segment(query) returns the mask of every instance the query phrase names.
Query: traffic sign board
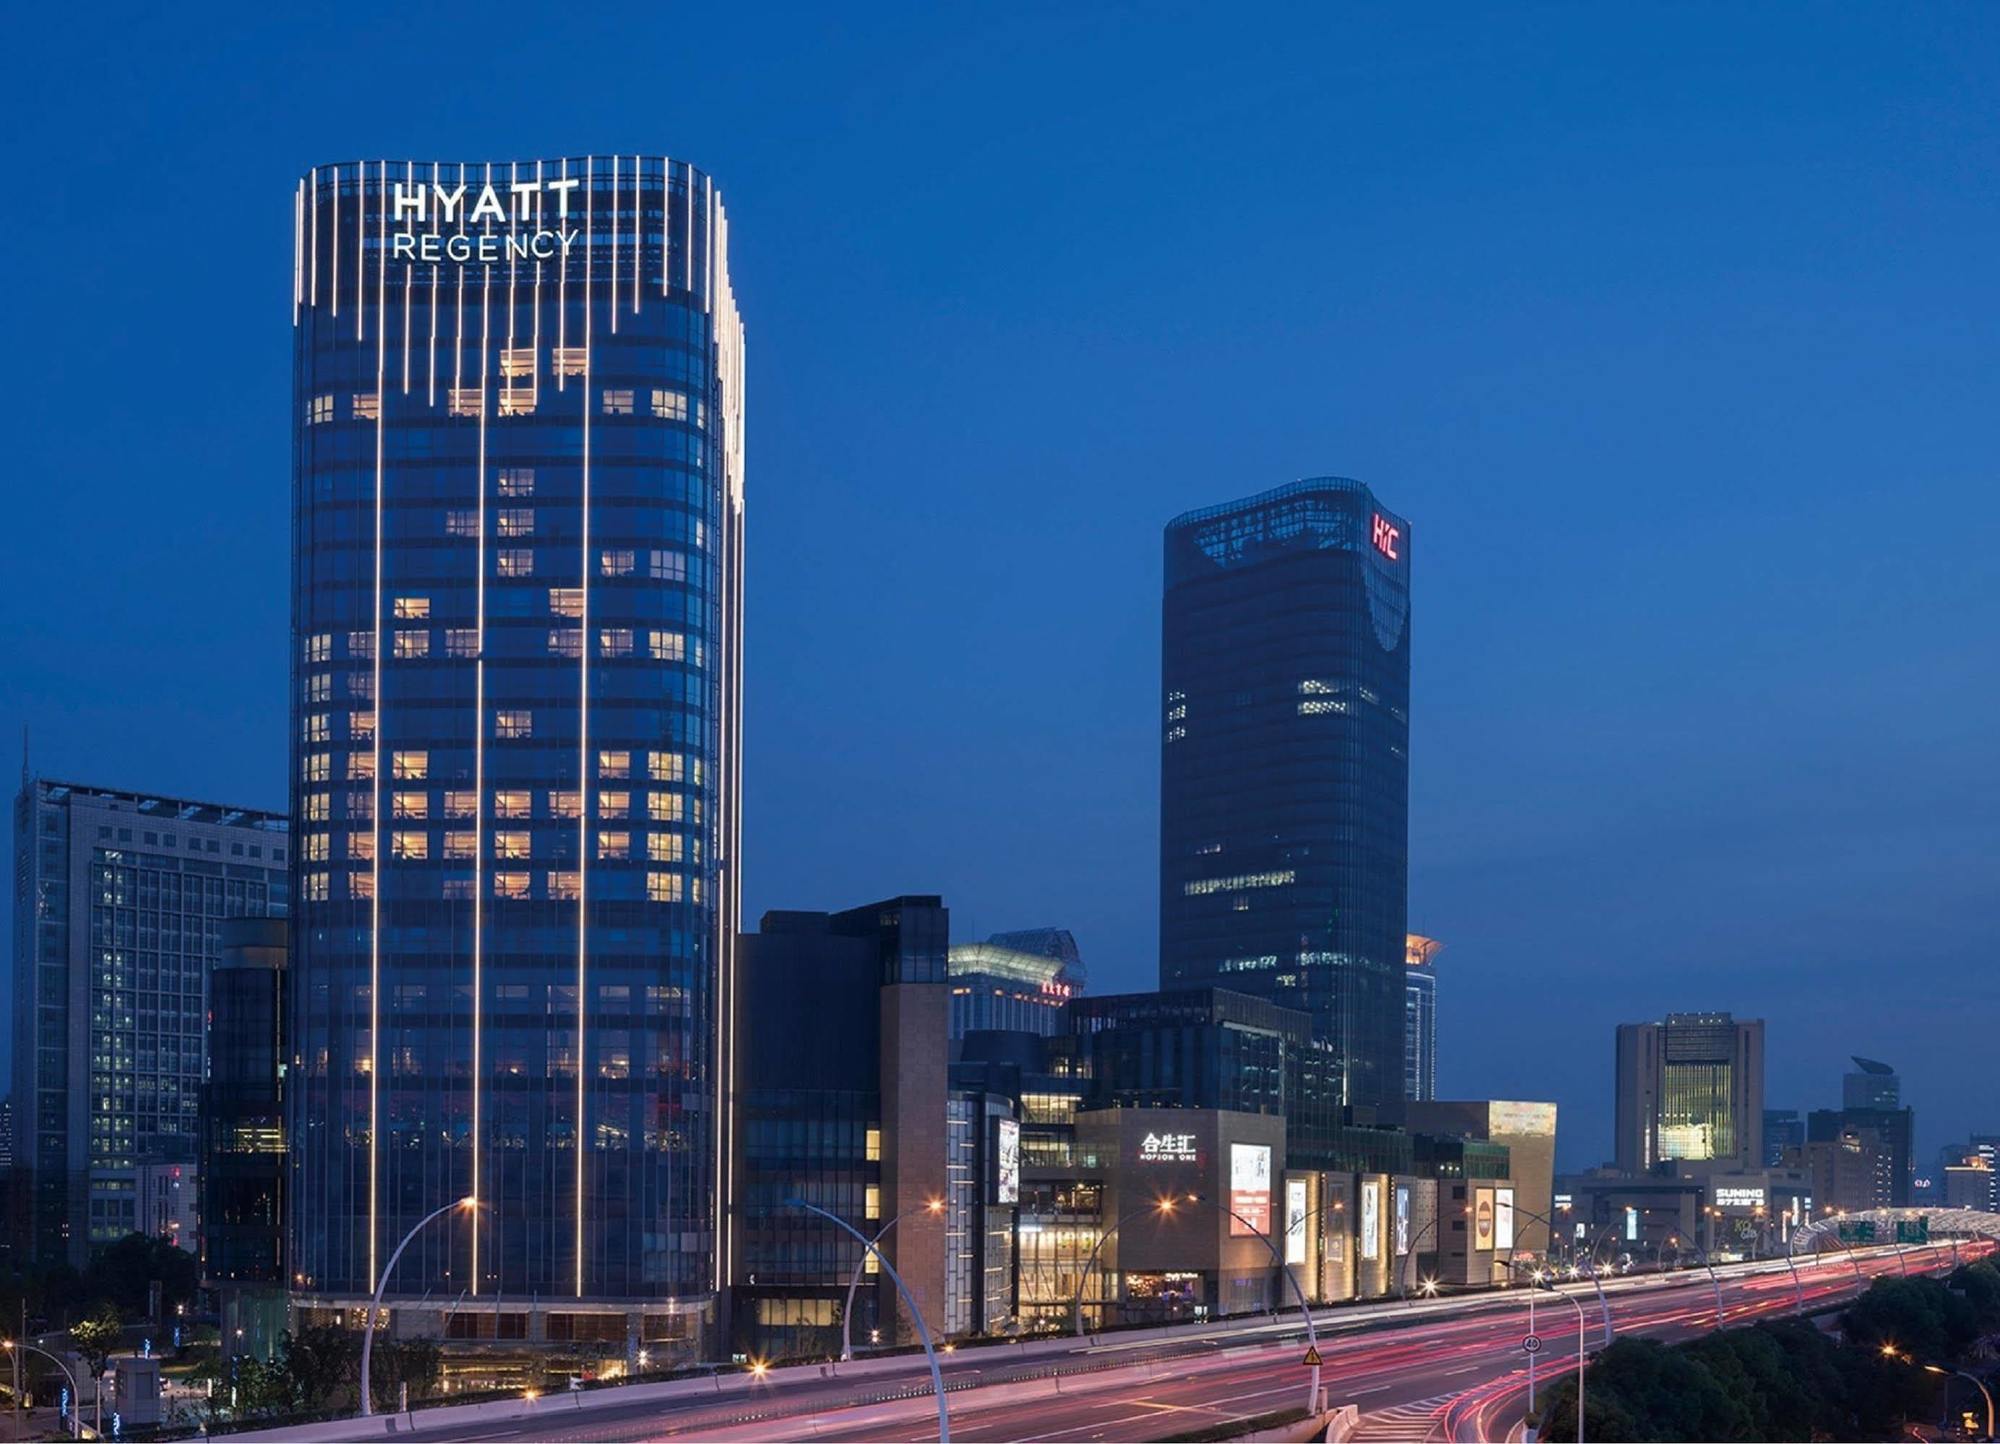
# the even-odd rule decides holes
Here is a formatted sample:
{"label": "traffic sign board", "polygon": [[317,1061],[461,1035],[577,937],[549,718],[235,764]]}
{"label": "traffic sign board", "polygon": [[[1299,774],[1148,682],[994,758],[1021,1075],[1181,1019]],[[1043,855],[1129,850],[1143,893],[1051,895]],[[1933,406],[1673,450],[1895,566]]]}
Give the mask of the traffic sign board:
{"label": "traffic sign board", "polygon": [[1302,1361],[1303,1365],[1309,1367],[1319,1367],[1323,1364],[1322,1357],[1316,1345],[1309,1345]]}
{"label": "traffic sign board", "polygon": [[1531,1334],[1523,1338],[1521,1346],[1523,1352],[1531,1355],[1539,1352],[1542,1347],[1542,1341],[1539,1336]]}

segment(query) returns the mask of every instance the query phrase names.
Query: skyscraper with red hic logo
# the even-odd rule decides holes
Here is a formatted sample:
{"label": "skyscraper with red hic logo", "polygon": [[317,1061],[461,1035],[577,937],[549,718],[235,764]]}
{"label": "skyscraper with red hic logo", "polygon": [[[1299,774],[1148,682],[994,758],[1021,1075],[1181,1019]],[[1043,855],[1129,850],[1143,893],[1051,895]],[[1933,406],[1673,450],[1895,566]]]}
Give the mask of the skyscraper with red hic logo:
{"label": "skyscraper with red hic logo", "polygon": [[1411,527],[1357,481],[1319,477],[1181,516],[1166,527],[1163,625],[1160,976],[1164,990],[1206,984],[1251,994],[1306,1012],[1336,1055],[1341,1101],[1359,1121],[1399,1117],[1404,1095],[1410,668]]}

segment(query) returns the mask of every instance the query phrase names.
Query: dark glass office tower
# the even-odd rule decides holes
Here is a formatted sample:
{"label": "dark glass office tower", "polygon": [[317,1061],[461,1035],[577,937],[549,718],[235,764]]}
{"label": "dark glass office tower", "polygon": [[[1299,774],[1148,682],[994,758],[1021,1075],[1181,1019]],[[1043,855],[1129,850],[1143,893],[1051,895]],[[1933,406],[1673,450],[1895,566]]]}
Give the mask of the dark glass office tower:
{"label": "dark glass office tower", "polygon": [[697,1346],[717,1285],[731,960],[737,923],[744,339],[729,281],[724,207],[710,178],[683,162],[624,154],[503,163],[363,162],[312,170],[295,192],[293,798],[301,831],[293,937],[292,1280],[311,1319],[368,1294],[403,1236],[436,1208],[471,1194],[479,1208],[441,1218],[417,1235],[387,1285],[400,1310],[451,1309],[448,1337],[594,1344],[662,1360]]}
{"label": "dark glass office tower", "polygon": [[1245,500],[1189,513],[1170,522],[1165,534],[1160,972],[1163,990],[1211,983],[1304,1011],[1335,1051],[1344,1105],[1395,1118],[1403,1101],[1408,808],[1410,528],[1356,481],[1328,478],[1300,481]]}

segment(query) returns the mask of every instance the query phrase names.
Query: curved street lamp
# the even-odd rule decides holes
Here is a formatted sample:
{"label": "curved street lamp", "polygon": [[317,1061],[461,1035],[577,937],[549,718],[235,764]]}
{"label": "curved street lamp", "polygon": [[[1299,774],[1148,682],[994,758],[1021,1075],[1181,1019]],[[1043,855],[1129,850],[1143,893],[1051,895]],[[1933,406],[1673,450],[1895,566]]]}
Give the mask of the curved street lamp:
{"label": "curved street lamp", "polygon": [[1148,1205],[1128,1211],[1115,1220],[1111,1226],[1100,1235],[1084,1262],[1073,1303],[1074,1334],[1079,1338],[1084,1335],[1082,1303],[1094,1265],[1103,1246],[1127,1221],[1150,1214],[1164,1218],[1172,1215],[1176,1202],[1173,1197],[1163,1197]]}
{"label": "curved street lamp", "polygon": [[865,1250],[873,1253],[880,1265],[889,1275],[916,1323],[929,1366],[938,1409],[940,1444],[949,1444],[949,1420],[946,1396],[937,1355],[926,1320],[895,1268],[887,1261],[875,1244],[846,1221],[826,1210],[796,1198],[784,1200],[787,1206],[796,1207],[832,1222],[863,1244]]}
{"label": "curved street lamp", "polygon": [[1537,1278],[1538,1286],[1563,1298],[1576,1310],[1578,1322],[1577,1383],[1577,1415],[1576,1438],[1577,1444],[1585,1444],[1585,1384],[1587,1367],[1586,1344],[1586,1316],[1581,1302],[1567,1292],[1556,1288],[1553,1283],[1545,1278]]}
{"label": "curved street lamp", "polygon": [[[1191,1204],[1199,1204],[1226,1214],[1245,1228],[1267,1248],[1296,1296],[1305,1325],[1309,1352],[1316,1361],[1319,1357],[1314,1321],[1308,1301],[1296,1275],[1273,1240],[1231,1206],[1191,1193],[1186,1200]],[[1317,1412],[1319,1406],[1322,1364],[1316,1362],[1311,1365],[1308,1397],[1306,1407],[1309,1413]]]}
{"label": "curved street lamp", "polygon": [[468,1195],[431,1212],[410,1229],[392,1254],[378,1279],[366,1320],[360,1366],[359,1395],[359,1418],[373,1417],[371,1374],[372,1347],[376,1321],[386,1285],[399,1259],[411,1241],[434,1220],[457,1211],[471,1212],[479,1206],[475,1196]]}
{"label": "curved street lamp", "polygon": [[894,1216],[877,1231],[867,1244],[857,1262],[849,1283],[842,1319],[842,1345],[840,1362],[850,1362],[852,1357],[851,1336],[851,1324],[856,1292],[873,1247],[909,1212],[921,1211],[936,1216],[942,1214],[946,1202],[939,1198],[930,1200],[919,1210],[905,1210]]}
{"label": "curved street lamp", "polygon": [[68,1421],[72,1438],[78,1437],[80,1429],[80,1419],[81,1395],[74,1376],[65,1362],[52,1352],[29,1343],[10,1339],[0,1342],[0,1348],[10,1352],[17,1349],[37,1354],[56,1364],[70,1385],[71,1404]]}

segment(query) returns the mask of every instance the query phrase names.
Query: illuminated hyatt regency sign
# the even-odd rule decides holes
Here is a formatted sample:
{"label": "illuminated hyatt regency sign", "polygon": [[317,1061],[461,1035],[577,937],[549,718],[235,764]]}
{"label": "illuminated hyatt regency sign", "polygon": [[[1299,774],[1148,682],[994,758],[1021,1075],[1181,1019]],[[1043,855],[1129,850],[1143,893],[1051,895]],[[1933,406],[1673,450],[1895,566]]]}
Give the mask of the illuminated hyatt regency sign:
{"label": "illuminated hyatt regency sign", "polygon": [[[449,187],[442,184],[394,183],[392,221],[400,228],[389,237],[392,259],[426,262],[465,261],[495,262],[508,259],[553,259],[565,256],[581,232],[570,224],[570,192],[582,184],[581,177],[511,182],[499,188],[488,182],[475,192],[465,182]],[[556,226],[545,226],[544,191],[555,197]],[[509,228],[503,232],[479,232],[471,229],[493,223]],[[460,228],[456,230],[425,229],[432,226]]]}

